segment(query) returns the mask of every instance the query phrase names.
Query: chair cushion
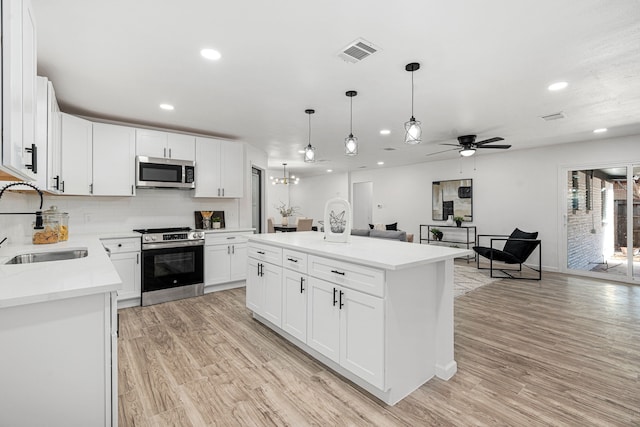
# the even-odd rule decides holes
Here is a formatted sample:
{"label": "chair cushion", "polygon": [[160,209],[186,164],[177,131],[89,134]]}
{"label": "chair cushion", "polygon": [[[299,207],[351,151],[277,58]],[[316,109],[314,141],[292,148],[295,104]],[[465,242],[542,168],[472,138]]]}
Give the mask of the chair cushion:
{"label": "chair cushion", "polygon": [[352,229],[351,231],[351,235],[362,236],[368,237],[370,233],[370,229]]}
{"label": "chair cushion", "polygon": [[406,231],[382,230],[378,230],[374,229],[370,231],[369,236],[375,238],[396,239],[402,241],[407,241]]}
{"label": "chair cushion", "polygon": [[[505,252],[510,254],[520,262],[524,262],[535,249],[538,243],[534,242],[530,242],[514,240],[507,240],[502,250]],[[526,232],[516,228],[509,237],[517,239],[529,239],[533,240],[537,239],[538,232]]]}
{"label": "chair cushion", "polygon": [[487,247],[474,246],[472,249],[477,253],[482,256],[488,259],[492,259],[498,261],[504,262],[508,264],[518,264],[522,262],[511,254],[498,249]]}
{"label": "chair cushion", "polygon": [[397,230],[397,221],[396,223],[390,224],[388,224],[385,226],[386,230],[398,231]]}

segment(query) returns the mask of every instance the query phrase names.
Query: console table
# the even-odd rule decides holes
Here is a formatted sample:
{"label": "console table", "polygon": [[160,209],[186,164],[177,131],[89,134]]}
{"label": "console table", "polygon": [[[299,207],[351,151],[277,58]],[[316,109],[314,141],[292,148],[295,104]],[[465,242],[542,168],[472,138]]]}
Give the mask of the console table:
{"label": "console table", "polygon": [[[426,244],[437,244],[461,248],[469,249],[476,244],[477,229],[476,226],[471,225],[465,226],[431,224],[420,224],[420,243],[426,242]],[[444,236],[441,240],[436,240],[430,231],[435,228],[441,230]],[[471,258],[475,260],[475,256],[466,255],[467,262],[468,264]],[[426,228],[426,232],[422,233],[424,228]]]}

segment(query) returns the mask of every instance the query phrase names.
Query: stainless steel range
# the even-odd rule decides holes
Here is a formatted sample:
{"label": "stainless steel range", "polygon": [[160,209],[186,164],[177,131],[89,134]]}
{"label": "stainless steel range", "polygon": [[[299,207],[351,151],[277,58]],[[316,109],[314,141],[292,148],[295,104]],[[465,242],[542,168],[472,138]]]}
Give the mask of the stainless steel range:
{"label": "stainless steel range", "polygon": [[141,229],[133,230],[142,234],[142,306],[150,305],[204,294],[204,232],[186,227],[175,228]]}

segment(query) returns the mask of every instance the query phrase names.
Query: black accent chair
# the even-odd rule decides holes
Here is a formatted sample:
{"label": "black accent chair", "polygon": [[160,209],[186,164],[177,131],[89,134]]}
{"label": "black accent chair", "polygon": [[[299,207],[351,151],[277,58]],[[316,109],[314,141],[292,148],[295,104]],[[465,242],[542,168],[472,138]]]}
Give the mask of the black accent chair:
{"label": "black accent chair", "polygon": [[[477,245],[472,248],[478,255],[476,258],[478,269],[487,269],[480,267],[479,257],[482,256],[489,259],[490,263],[490,277],[536,280],[541,280],[541,275],[542,271],[541,264],[541,240],[537,240],[538,232],[525,232],[516,228],[509,236],[503,235],[477,235]],[[538,273],[537,277],[520,277],[510,274],[509,271],[517,271],[521,272],[523,264],[539,246],[538,256],[538,269],[525,265],[525,266]],[[508,264],[518,264],[518,269],[513,269],[494,267],[494,261],[498,261]],[[488,247],[479,245],[481,237],[490,238],[490,243]],[[502,249],[498,249],[494,247],[494,242],[505,241],[504,245]],[[494,276],[494,269],[502,272],[505,276]]]}

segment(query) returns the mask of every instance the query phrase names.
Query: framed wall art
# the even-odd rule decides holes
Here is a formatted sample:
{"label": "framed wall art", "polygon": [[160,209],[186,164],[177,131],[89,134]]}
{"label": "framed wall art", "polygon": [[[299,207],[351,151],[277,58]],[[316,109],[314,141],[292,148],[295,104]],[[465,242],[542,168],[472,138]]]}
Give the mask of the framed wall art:
{"label": "framed wall art", "polygon": [[450,216],[455,217],[462,217],[464,221],[469,222],[473,220],[473,207],[472,200],[473,198],[472,179],[462,179],[458,180],[434,181],[432,184],[432,219],[436,221],[446,221]]}

